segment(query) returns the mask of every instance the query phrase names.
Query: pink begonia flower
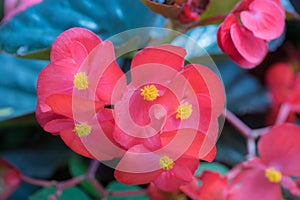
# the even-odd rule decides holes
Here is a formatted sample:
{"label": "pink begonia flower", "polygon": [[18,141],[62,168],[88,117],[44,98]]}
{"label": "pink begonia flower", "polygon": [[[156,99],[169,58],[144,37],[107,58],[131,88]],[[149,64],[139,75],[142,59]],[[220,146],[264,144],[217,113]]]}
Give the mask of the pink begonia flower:
{"label": "pink begonia flower", "polygon": [[24,10],[28,7],[38,3],[42,2],[42,0],[4,0],[4,16],[3,21],[7,21],[8,20],[14,15]]}
{"label": "pink begonia flower", "polygon": [[[106,137],[112,133],[114,125],[113,117],[110,109],[105,109],[104,106],[111,102],[111,95],[113,86],[123,73],[116,63],[115,59],[113,45],[109,42],[103,42],[92,32],[82,28],[72,28],[62,33],[53,43],[50,56],[50,64],[45,67],[41,72],[38,79],[37,88],[38,102],[36,108],[36,117],[45,130],[61,137],[64,141],[71,149],[80,154],[87,157],[94,158],[82,143],[82,137],[86,136],[93,133],[98,123],[98,118],[102,128],[105,123]],[[82,63],[96,46],[100,49],[98,53],[104,55],[108,58],[96,63],[111,66],[103,72],[104,76],[101,78],[97,77],[93,77],[94,72],[91,66]],[[91,114],[91,110],[87,109],[88,104],[91,108],[96,105],[95,115]],[[82,111],[81,117],[74,119],[74,111],[78,112]],[[89,99],[82,99],[86,95],[90,95]],[[96,94],[94,94],[94,88],[96,88]],[[94,79],[98,79],[93,81],[87,78]],[[108,159],[112,157],[103,156]],[[97,83],[97,87],[92,85]],[[87,116],[84,120],[82,116]],[[78,92],[74,94],[73,90]],[[74,101],[78,102],[75,105]]]}
{"label": "pink begonia flower", "polygon": [[286,123],[272,128],[269,132],[260,138],[258,144],[258,150],[260,157],[249,161],[245,163],[243,168],[237,176],[232,180],[228,200],[253,199],[260,200],[282,200],[281,186],[289,190],[294,195],[300,196],[299,190],[295,181],[291,177],[300,177],[300,162],[299,158],[300,152],[300,127],[293,124]]}
{"label": "pink begonia flower", "polygon": [[293,122],[295,121],[296,117],[295,113],[300,113],[300,73],[295,72],[291,64],[287,63],[279,62],[281,63],[276,63],[271,66],[268,70],[266,74],[266,81],[270,96],[271,100],[271,111],[268,120],[270,124],[274,123],[277,115],[282,104],[286,104],[289,106],[290,112],[287,120]]}
{"label": "pink begonia flower", "polygon": [[262,62],[268,51],[268,46],[267,44],[270,40],[278,38],[282,33],[284,29],[285,19],[285,14],[284,9],[280,1],[276,0],[267,0],[263,1],[257,0],[244,0],[238,4],[238,6],[226,17],[224,21],[219,27],[217,37],[218,44],[222,51],[226,53],[235,62],[242,67],[247,68],[253,68]]}

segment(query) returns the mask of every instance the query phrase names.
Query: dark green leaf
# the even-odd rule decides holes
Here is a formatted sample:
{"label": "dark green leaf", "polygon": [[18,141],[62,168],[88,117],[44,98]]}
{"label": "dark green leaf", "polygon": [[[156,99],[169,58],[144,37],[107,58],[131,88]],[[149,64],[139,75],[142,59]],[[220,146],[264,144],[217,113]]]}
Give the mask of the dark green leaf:
{"label": "dark green leaf", "polygon": [[219,163],[215,162],[209,163],[205,162],[201,162],[195,174],[197,175],[201,175],[201,173],[205,170],[213,171],[218,172],[222,175],[224,175],[230,170],[227,167]]}
{"label": "dark green leaf", "polygon": [[227,108],[233,112],[239,115],[258,113],[264,112],[268,109],[269,103],[269,99],[266,90],[258,80],[253,76],[248,73],[248,71],[243,69],[239,67],[228,58],[218,58],[214,57],[214,62],[215,61],[220,71],[225,87],[226,94],[227,100]]}
{"label": "dark green leaf", "polygon": [[226,124],[225,124],[220,137],[217,143],[217,155],[215,161],[218,162],[225,163],[230,166],[234,166],[246,159],[246,156],[247,152],[245,139],[234,129]]}
{"label": "dark green leaf", "polygon": [[50,60],[50,50],[48,47],[47,49],[43,49],[38,51],[31,52],[26,54],[18,54],[15,56],[22,58],[31,59],[46,60]]}
{"label": "dark green leaf", "polygon": [[[84,158],[78,155],[73,154],[75,155],[69,159],[69,168],[70,172],[73,177],[77,177],[86,173],[88,167],[84,161]],[[85,181],[80,184],[87,192],[88,192],[95,197],[99,199],[100,197],[99,193],[89,181]]]}
{"label": "dark green leaf", "polygon": [[[27,139],[28,147],[20,148],[16,148],[12,150],[1,152],[1,156],[15,165],[20,171],[26,175],[31,177],[42,178],[48,178],[52,176],[60,166],[64,164],[67,160],[70,154],[70,152],[62,141],[59,137],[55,137],[47,133],[42,133],[44,135],[34,134],[30,136],[32,137]],[[30,143],[34,137],[41,137],[41,139],[37,141]],[[15,133],[16,134],[22,134],[22,132],[16,132],[11,136],[16,137]]]}
{"label": "dark green leaf", "polygon": [[36,103],[36,93],[35,95],[37,78],[40,71],[49,62],[31,60],[19,59],[9,55],[5,54],[0,54],[1,65],[0,69],[0,73],[3,78],[0,79],[0,95],[2,98],[0,102],[0,121],[29,113],[34,112]]}
{"label": "dark green leaf", "polygon": [[24,11],[17,14],[8,21],[0,26],[0,48],[7,52],[15,54],[25,54],[50,47],[55,38],[63,31],[72,27],[83,27],[91,30],[97,34],[103,39],[123,31],[134,28],[145,26],[156,26],[162,22],[158,16],[147,8],[139,1],[124,2],[124,0],[110,0],[112,1],[102,0],[95,1],[93,0],[45,0],[41,3],[33,6]]}
{"label": "dark green leaf", "polygon": [[[57,199],[60,200],[90,200],[89,196],[84,193],[83,191],[76,187],[72,187],[63,191],[63,192],[59,198]],[[41,189],[29,197],[29,200],[44,200],[48,199],[49,196],[55,193],[56,189],[54,188],[43,188]]]}
{"label": "dark green leaf", "polygon": [[[131,186],[120,183],[116,181],[112,181],[106,188],[107,190],[114,191],[126,191],[139,190],[142,189],[138,186]],[[137,196],[119,197],[109,197],[108,200],[146,200],[149,198],[145,195],[137,195]]]}

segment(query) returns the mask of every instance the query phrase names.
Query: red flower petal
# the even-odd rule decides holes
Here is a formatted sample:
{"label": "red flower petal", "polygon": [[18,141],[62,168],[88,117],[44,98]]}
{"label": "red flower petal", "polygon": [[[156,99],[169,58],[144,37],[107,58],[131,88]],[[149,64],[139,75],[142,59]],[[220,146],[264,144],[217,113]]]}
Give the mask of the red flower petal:
{"label": "red flower petal", "polygon": [[[300,162],[299,158],[300,152],[300,127],[293,124],[286,123],[279,126],[273,128],[266,134],[261,137],[258,143],[258,150],[261,158],[268,166],[273,167],[277,169],[281,172],[286,175],[293,176],[300,176]],[[275,148],[269,148],[273,146]]]}
{"label": "red flower petal", "polygon": [[234,44],[234,45],[240,54],[248,61],[257,65],[261,63],[265,57],[268,51],[268,46],[266,41],[262,39],[257,38],[247,29],[243,27],[237,23],[236,23],[231,26],[230,32],[232,40]]}
{"label": "red flower petal", "polygon": [[44,130],[51,133],[56,134],[54,133],[59,133],[63,131],[72,131],[74,128],[74,121],[71,119],[54,119],[50,121],[43,126]]}
{"label": "red flower petal", "polygon": [[217,34],[217,41],[219,46],[222,50],[224,52],[235,62],[240,66],[246,68],[252,68],[256,66],[258,64],[249,61],[240,54],[240,53],[233,42],[232,37],[230,32],[232,24],[238,23],[237,19],[233,14],[229,14],[225,19],[224,21],[219,27]]}
{"label": "red flower petal", "polygon": [[[131,68],[132,83],[139,85],[139,80],[143,80],[143,77],[139,77],[143,74],[147,80],[149,77],[152,78],[152,82],[157,83],[161,83],[161,81],[155,82],[156,77],[163,77],[162,74],[164,75],[164,80],[170,80],[170,72],[166,74],[159,72],[159,73],[155,70],[151,69],[151,64],[152,65],[162,68],[166,67],[174,70],[179,72],[183,69],[184,63],[184,58],[187,52],[181,47],[166,44],[159,46],[148,47],[138,52],[134,57],[132,61]],[[142,65],[148,65],[150,68],[147,72],[142,73],[138,72],[135,68],[140,67],[146,68]]]}
{"label": "red flower petal", "polygon": [[201,176],[200,179],[202,182],[202,184],[200,188],[199,193],[198,199],[201,200],[209,199],[212,200],[221,200],[226,199],[228,188],[227,178],[225,177],[221,177],[220,173],[209,171],[204,171]]}
{"label": "red flower petal", "polygon": [[276,38],[280,36],[284,29],[285,19],[285,15],[283,7],[278,5],[279,4],[271,0],[266,0],[262,1],[258,0],[254,0],[249,6],[249,11],[242,11],[240,15],[243,25],[253,32],[254,36],[268,41]]}
{"label": "red flower petal", "polygon": [[281,192],[279,184],[276,184],[269,182],[267,178],[266,178],[263,170],[254,168],[256,169],[251,169],[245,170],[239,173],[232,181],[228,199],[231,200],[252,199],[277,200],[281,200]]}
{"label": "red flower petal", "polygon": [[79,54],[75,50],[73,45],[76,44],[76,45],[81,44],[81,47],[84,47],[87,53],[91,52],[98,44],[100,44],[101,40],[97,35],[92,32],[88,30],[83,28],[76,27],[67,30],[60,34],[56,39],[52,45],[51,52],[51,62],[59,61],[59,60],[68,58],[73,59],[77,59]]}
{"label": "red flower petal", "polygon": [[152,152],[151,152],[142,145],[136,145],[127,151],[122,158],[118,164],[115,170],[114,174],[116,179],[122,183],[131,185],[136,184],[144,184],[152,182],[155,179],[163,172],[159,165],[160,156]]}
{"label": "red flower petal", "polygon": [[[53,94],[55,95],[50,95],[46,100],[46,102],[51,108],[54,113],[73,119],[74,111],[83,115],[89,115],[94,111],[89,109],[93,109],[86,105],[95,105],[95,112],[99,112],[102,109],[104,109],[104,105],[103,102],[97,101],[93,101],[86,99],[69,95],[61,94]],[[96,113],[92,113],[93,116]]]}

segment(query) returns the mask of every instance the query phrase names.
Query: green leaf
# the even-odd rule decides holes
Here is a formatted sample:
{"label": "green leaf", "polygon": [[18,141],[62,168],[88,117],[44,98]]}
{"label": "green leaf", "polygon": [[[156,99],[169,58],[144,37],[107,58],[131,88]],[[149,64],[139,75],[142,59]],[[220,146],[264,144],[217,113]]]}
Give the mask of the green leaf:
{"label": "green leaf", "polygon": [[[116,181],[112,181],[106,188],[106,190],[115,191],[127,191],[138,190],[143,189],[138,186],[131,186],[120,183]],[[120,197],[108,197],[108,200],[146,200],[149,198],[145,195],[135,195],[137,196]]]}
{"label": "green leaf", "polygon": [[206,11],[200,16],[202,20],[203,20],[210,17],[214,16],[223,15],[229,13],[233,8],[239,0],[228,0],[224,1],[216,0],[210,0],[210,2],[207,7]]}
{"label": "green leaf", "polygon": [[37,51],[43,49],[49,48],[56,37],[63,31],[72,27],[83,27],[89,29],[99,35],[104,39],[126,30],[139,27],[150,26],[161,26],[162,18],[157,15],[144,6],[140,1],[130,1],[130,3],[125,3],[124,0],[96,0],[44,0],[40,3],[26,9],[26,10],[15,15],[11,19],[0,26],[0,49],[10,53],[22,55]]}
{"label": "green leaf", "polygon": [[220,137],[216,145],[217,147],[217,154],[215,160],[217,162],[225,163],[230,166],[234,166],[243,161],[246,159],[247,150],[246,147],[246,142],[244,137],[242,137],[240,133],[230,126],[226,124],[225,124]]}
{"label": "green leaf", "polygon": [[48,49],[44,49],[32,52],[25,54],[16,54],[17,57],[29,59],[33,59],[46,60],[50,60],[50,48],[46,48]]}
{"label": "green leaf", "polygon": [[[75,177],[85,174],[88,168],[88,167],[84,161],[84,158],[78,155],[76,155],[74,154],[69,160],[69,169],[72,176]],[[100,198],[100,196],[98,192],[94,187],[89,181],[85,181],[80,184],[88,193],[89,193],[98,199]]]}
{"label": "green leaf", "polygon": [[[7,160],[15,165],[20,171],[28,176],[32,177],[41,178],[50,178],[61,166],[65,164],[68,159],[70,155],[70,151],[59,137],[54,137],[50,134],[43,132],[41,133],[31,133],[19,137],[22,139],[24,136],[27,137],[27,142],[23,142],[22,147],[18,146],[12,146],[12,149],[1,152],[1,156]],[[13,142],[15,137],[16,139],[16,134],[25,134],[19,129],[18,133],[15,131],[7,132],[6,137],[1,137],[6,143]],[[24,130],[30,132],[37,131],[33,129],[26,130]],[[17,143],[19,139],[17,141],[15,138],[15,143]],[[37,141],[33,141],[34,137]]]}
{"label": "green leaf", "polygon": [[204,170],[206,170],[218,172],[222,175],[225,175],[229,170],[226,166],[216,162],[209,163],[207,162],[201,162],[196,172],[194,173],[199,176]]}
{"label": "green leaf", "polygon": [[[63,192],[61,195],[58,199],[59,200],[90,200],[89,196],[84,193],[83,191],[76,187],[70,187],[63,191]],[[48,199],[49,196],[55,193],[56,189],[54,188],[42,188],[35,193],[29,197],[29,200],[44,200]]]}
{"label": "green leaf", "polygon": [[48,64],[48,62],[42,61],[20,59],[9,55],[0,53],[0,58],[1,62],[0,73],[3,78],[0,79],[0,95],[2,98],[0,102],[0,121],[15,117],[34,112],[36,104],[36,84],[38,75],[41,69]]}
{"label": "green leaf", "polygon": [[266,89],[254,76],[250,75],[248,71],[239,67],[232,61],[228,58],[222,57],[213,57],[220,71],[223,82],[224,82],[227,100],[227,108],[234,113],[239,115],[259,113],[266,112],[269,106],[269,100]]}

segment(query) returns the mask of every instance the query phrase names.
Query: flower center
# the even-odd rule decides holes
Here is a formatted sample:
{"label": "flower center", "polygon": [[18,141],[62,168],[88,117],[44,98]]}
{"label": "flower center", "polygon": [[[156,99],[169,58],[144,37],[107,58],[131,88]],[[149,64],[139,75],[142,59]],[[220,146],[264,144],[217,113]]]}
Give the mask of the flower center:
{"label": "flower center", "polygon": [[174,163],[172,159],[166,156],[164,156],[160,158],[160,163],[159,161],[160,167],[164,170],[171,170],[173,167]]}
{"label": "flower center", "polygon": [[141,90],[141,96],[145,97],[144,98],[144,100],[149,101],[153,101],[159,96],[159,92],[158,94],[159,90],[158,90],[155,85],[147,85],[142,89]]}
{"label": "flower center", "polygon": [[91,129],[92,127],[88,125],[84,124],[75,124],[75,127],[73,131],[75,132],[77,136],[82,137],[89,135],[91,133]]}
{"label": "flower center", "polygon": [[274,169],[275,168],[269,167],[271,168],[266,169],[265,174],[266,178],[272,183],[279,183],[281,180],[282,176],[281,172]]}
{"label": "flower center", "polygon": [[191,115],[193,110],[192,109],[192,105],[187,102],[186,102],[183,104],[178,106],[177,110],[176,119],[180,119],[179,118],[182,120],[188,119]]}
{"label": "flower center", "polygon": [[74,81],[73,81],[75,88],[77,88],[79,90],[84,90],[88,88],[88,80],[87,76],[85,72],[79,72],[75,74],[74,77]]}

